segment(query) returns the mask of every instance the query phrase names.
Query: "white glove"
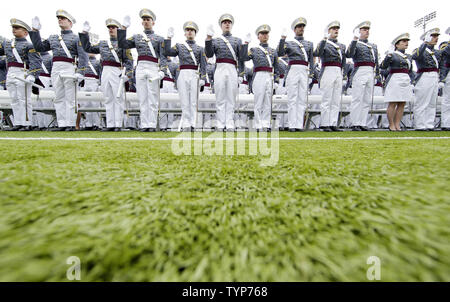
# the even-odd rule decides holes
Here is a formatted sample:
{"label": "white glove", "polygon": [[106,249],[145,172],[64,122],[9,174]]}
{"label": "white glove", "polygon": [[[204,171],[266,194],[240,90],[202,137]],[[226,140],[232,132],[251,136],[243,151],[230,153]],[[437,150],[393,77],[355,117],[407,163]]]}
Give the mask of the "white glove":
{"label": "white glove", "polygon": [[450,35],[450,28],[449,26],[445,32],[447,35]]}
{"label": "white glove", "polygon": [[328,31],[328,29],[325,29],[324,32],[324,39],[329,39],[331,35]]}
{"label": "white glove", "polygon": [[173,27],[169,27],[167,34],[167,36],[170,40],[174,35],[174,29]]}
{"label": "white glove", "polygon": [[163,71],[159,71],[158,74],[160,80],[164,78],[165,77],[165,73]]}
{"label": "white glove", "polygon": [[282,39],[285,39],[287,36],[288,32],[286,28],[283,28],[281,34]]}
{"label": "white glove", "polygon": [[343,80],[342,85],[345,86],[347,85],[347,80]]}
{"label": "white glove", "polygon": [[242,84],[244,80],[243,77],[239,76],[238,79],[238,83],[241,84]]}
{"label": "white glove", "polygon": [[431,43],[432,38],[431,33],[429,33],[425,35],[424,41],[429,43],[430,41]]}
{"label": "white glove", "polygon": [[122,24],[123,27],[128,28],[131,24],[131,20],[130,15],[129,17],[128,15],[124,17]]}
{"label": "white glove", "polygon": [[85,21],[83,24],[83,32],[89,32],[91,29],[90,25],[88,21]]}
{"label": "white glove", "polygon": [[442,82],[439,82],[438,87],[439,89],[443,89],[445,86],[446,85]]}
{"label": "white glove", "polygon": [[310,85],[312,83],[313,79],[309,77],[308,80],[308,85]]}
{"label": "white glove", "polygon": [[199,86],[202,87],[200,86],[205,86],[205,82],[202,78],[200,81],[199,79]]}
{"label": "white glove", "polygon": [[249,32],[246,36],[245,41],[245,43],[250,43],[252,39],[251,36],[251,35]]}
{"label": "white glove", "polygon": [[355,38],[359,39],[360,35],[360,30],[361,29],[357,28],[353,31],[354,38]]}
{"label": "white glove", "polygon": [[274,82],[273,87],[274,90],[278,89],[279,85],[279,84]]}
{"label": "white glove", "polygon": [[30,82],[30,83],[34,83],[35,79],[36,78],[32,75],[28,75],[26,78],[26,80]]}
{"label": "white glove", "polygon": [[32,28],[38,30],[38,32],[41,28],[41,26],[39,18],[36,16],[32,18]]}
{"label": "white glove", "polygon": [[208,25],[207,30],[207,36],[212,36],[210,37],[214,36],[214,32],[213,25]]}
{"label": "white glove", "polygon": [[393,54],[395,50],[395,46],[391,44],[389,47],[388,51],[387,52],[388,55],[392,55]]}

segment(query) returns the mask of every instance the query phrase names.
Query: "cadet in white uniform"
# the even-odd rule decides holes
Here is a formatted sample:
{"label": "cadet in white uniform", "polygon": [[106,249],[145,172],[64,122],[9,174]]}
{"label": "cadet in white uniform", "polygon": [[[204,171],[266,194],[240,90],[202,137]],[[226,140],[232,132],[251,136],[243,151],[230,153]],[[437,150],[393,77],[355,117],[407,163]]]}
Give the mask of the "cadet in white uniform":
{"label": "cadet in white uniform", "polygon": [[[8,69],[6,83],[6,87],[11,99],[11,107],[13,112],[14,126],[11,131],[30,131],[32,123],[32,114],[33,116],[31,101],[32,86],[41,71],[41,66],[42,62],[40,56],[33,47],[31,43],[26,40],[28,33],[31,29],[25,22],[17,19],[10,20],[14,37],[11,41],[3,41],[0,45],[0,55],[6,55],[7,67]],[[19,78],[24,80],[20,82]]]}
{"label": "cadet in white uniform", "polygon": [[[156,131],[159,115],[160,95],[160,82],[165,76],[164,70],[167,68],[167,62],[164,55],[163,44],[164,38],[154,33],[153,29],[156,19],[155,13],[148,9],[142,9],[139,14],[142,19],[142,24],[144,28],[144,33],[134,35],[130,38],[126,39],[126,30],[118,29],[118,37],[119,47],[125,49],[137,48],[138,56],[138,63],[136,69],[136,88],[139,101],[140,111],[141,132],[152,132]],[[129,27],[130,22],[127,17],[123,24],[125,28]]]}
{"label": "cadet in white uniform", "polygon": [[56,15],[61,32],[60,34],[51,35],[48,39],[42,40],[40,34],[41,25],[38,17],[33,17],[32,24],[33,29],[30,33],[30,37],[35,48],[39,52],[47,51],[51,50],[53,55],[53,63],[51,75],[52,84],[55,91],[55,98],[54,102],[58,124],[58,128],[51,130],[58,131],[74,131],[76,122],[76,102],[76,89],[78,89],[78,80],[82,78],[88,64],[88,56],[80,44],[78,36],[73,33],[71,29],[76,20],[67,12],[63,10],[57,10]]}
{"label": "cadet in white uniform", "polygon": [[177,80],[177,86],[180,97],[182,112],[181,125],[178,127],[184,131],[192,131],[203,123],[199,120],[198,107],[198,103],[200,87],[205,85],[206,71],[206,56],[203,47],[197,45],[194,39],[198,31],[198,27],[195,22],[189,21],[184,23],[183,28],[187,40],[183,43],[178,43],[171,48],[171,39],[173,36],[173,27],[168,30],[168,38],[164,42],[164,52],[166,56],[178,56],[180,64],[180,71]]}
{"label": "cadet in white uniform", "polygon": [[433,131],[435,126],[434,124],[436,113],[436,106],[438,94],[439,82],[439,65],[440,55],[439,51],[433,48],[437,44],[440,33],[439,28],[433,28],[420,37],[425,41],[420,47],[413,51],[412,59],[416,61],[417,68],[418,68],[415,80],[415,98],[414,111],[415,131]]}
{"label": "cadet in white uniform", "polygon": [[405,53],[410,39],[408,33],[404,33],[395,38],[392,42],[391,47],[381,65],[381,69],[389,69],[389,75],[386,80],[385,85],[384,101],[389,104],[387,110],[387,115],[389,122],[389,131],[401,131],[400,124],[403,114],[405,103],[410,101],[412,97],[412,90],[411,86],[412,76],[412,64],[411,57]]}

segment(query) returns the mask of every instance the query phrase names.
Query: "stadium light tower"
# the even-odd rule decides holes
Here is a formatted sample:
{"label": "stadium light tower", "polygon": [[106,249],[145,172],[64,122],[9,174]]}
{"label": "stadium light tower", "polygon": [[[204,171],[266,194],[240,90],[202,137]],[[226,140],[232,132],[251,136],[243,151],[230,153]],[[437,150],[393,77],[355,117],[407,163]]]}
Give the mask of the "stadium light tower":
{"label": "stadium light tower", "polygon": [[414,27],[423,27],[424,34],[426,31],[426,25],[431,22],[435,20],[436,16],[436,11],[433,12],[419,19],[414,22]]}

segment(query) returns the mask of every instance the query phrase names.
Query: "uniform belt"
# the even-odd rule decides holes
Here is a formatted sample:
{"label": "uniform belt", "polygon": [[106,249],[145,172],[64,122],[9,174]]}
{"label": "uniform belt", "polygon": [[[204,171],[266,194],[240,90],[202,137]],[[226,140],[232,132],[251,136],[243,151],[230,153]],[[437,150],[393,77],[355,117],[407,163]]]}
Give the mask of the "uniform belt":
{"label": "uniform belt", "polygon": [[169,77],[165,77],[164,76],[163,81],[166,81],[175,82],[175,80]]}
{"label": "uniform belt", "polygon": [[289,61],[289,65],[301,65],[308,66],[308,62],[301,60],[291,60],[293,61]]}
{"label": "uniform belt", "polygon": [[342,68],[342,64],[338,62],[323,62],[322,67],[323,67],[331,66],[338,67]]}
{"label": "uniform belt", "polygon": [[439,72],[438,68],[420,68],[422,69],[418,69],[417,73],[430,72]]}
{"label": "uniform belt", "polygon": [[279,77],[281,78],[279,79],[282,79],[286,76],[283,74],[282,73]]}
{"label": "uniform belt", "polygon": [[203,86],[209,87],[212,85],[209,83],[205,83],[205,85]]}
{"label": "uniform belt", "polygon": [[248,85],[248,81],[243,81],[242,84],[247,85]]}
{"label": "uniform belt", "polygon": [[225,63],[232,64],[236,66],[237,65],[236,61],[232,59],[222,58],[223,59],[218,59],[217,58],[216,63]]}
{"label": "uniform belt", "polygon": [[196,65],[180,65],[180,70],[187,69],[194,70],[198,70],[198,66]]}
{"label": "uniform belt", "polygon": [[52,62],[59,62],[57,61],[66,62],[73,63],[76,61],[72,58],[62,57],[53,57]]}
{"label": "uniform belt", "polygon": [[51,75],[47,73],[40,73],[39,76],[46,77],[51,77]]}
{"label": "uniform belt", "polygon": [[113,61],[103,61],[102,64],[102,66],[108,66],[117,67],[121,67],[121,64],[117,62]]}
{"label": "uniform belt", "polygon": [[271,72],[274,70],[272,69],[274,68],[265,66],[261,66],[259,67],[255,67],[254,70],[255,74],[257,72],[265,71],[266,72]]}
{"label": "uniform belt", "polygon": [[399,73],[404,73],[408,74],[409,72],[409,70],[405,68],[401,68],[403,69],[392,69],[390,70],[390,74]]}
{"label": "uniform belt", "polygon": [[312,84],[318,84],[318,80],[317,79],[313,79]]}
{"label": "uniform belt", "polygon": [[158,59],[154,57],[150,56],[145,56],[146,55],[142,56],[138,56],[138,61],[149,61],[153,62],[158,63]]}
{"label": "uniform belt", "polygon": [[90,78],[100,79],[99,78],[99,76],[92,74],[86,74],[83,76]]}
{"label": "uniform belt", "polygon": [[383,87],[381,83],[377,82],[374,86]]}
{"label": "uniform belt", "polygon": [[13,62],[8,62],[7,65],[8,69],[10,67],[15,67],[24,68],[24,64],[23,63]]}
{"label": "uniform belt", "polygon": [[355,68],[365,66],[375,67],[375,63],[371,62],[355,62],[354,65]]}

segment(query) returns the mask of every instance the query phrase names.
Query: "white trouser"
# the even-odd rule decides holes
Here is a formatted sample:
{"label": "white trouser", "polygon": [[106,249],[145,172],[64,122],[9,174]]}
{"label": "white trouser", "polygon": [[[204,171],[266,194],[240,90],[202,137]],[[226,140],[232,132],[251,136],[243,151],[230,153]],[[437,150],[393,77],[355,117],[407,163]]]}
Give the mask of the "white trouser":
{"label": "white trouser", "polygon": [[256,72],[253,80],[254,104],[254,125],[256,129],[266,128],[270,128],[271,114],[271,102],[273,87],[273,77],[271,72],[261,71],[260,72]]}
{"label": "white trouser", "polygon": [[286,79],[286,84],[288,100],[288,127],[292,129],[292,128],[303,129],[303,122],[305,110],[306,109],[308,78],[308,67],[303,65],[291,65],[289,72]]}
{"label": "white trouser", "polygon": [[67,62],[62,62],[58,61],[53,63],[51,75],[51,79],[55,93],[54,106],[55,106],[57,121],[59,127],[75,127],[76,120],[75,105],[75,90],[78,86],[77,82],[72,79],[64,79],[59,76],[62,75],[69,75],[74,76],[76,68],[74,64]]}
{"label": "white trouser", "polygon": [[370,66],[360,66],[353,77],[352,84],[352,99],[350,113],[350,119],[353,126],[367,126],[367,119],[372,100],[372,95],[374,84],[374,68]]}
{"label": "white trouser", "polygon": [[[123,127],[124,115],[124,96],[125,90],[123,87],[122,93],[118,99],[117,96],[121,79],[120,77],[121,73],[120,67],[108,66],[104,66],[103,68],[101,80],[101,89],[105,98],[106,118],[106,125],[108,128],[112,128],[116,127],[119,128]],[[127,78],[123,80],[127,81]]]}
{"label": "white trouser", "polygon": [[178,93],[179,93],[182,112],[181,123],[181,128],[188,127],[195,127],[198,121],[197,112],[198,92],[199,94],[198,87],[199,76],[197,70],[185,69],[180,70],[177,80]]}
{"label": "white trouser", "polygon": [[415,96],[414,113],[415,129],[430,129],[434,128],[434,124],[436,112],[436,104],[438,93],[438,85],[439,77],[437,72],[424,72],[417,83],[415,87]]}
{"label": "white trouser", "polygon": [[136,70],[136,84],[137,96],[139,100],[141,128],[156,128],[157,123],[158,107],[160,96],[159,91],[160,83],[158,80],[150,82],[150,79],[158,76],[159,68],[157,63],[146,61],[139,61]]}
{"label": "white trouser", "polygon": [[[160,119],[160,128],[165,129],[170,128],[173,122],[174,118],[174,114],[172,113],[164,113]],[[176,93],[175,85],[174,82],[169,81],[164,79],[163,84],[163,88],[161,89],[161,93]],[[168,108],[172,109],[176,107],[173,103],[165,102],[161,102],[161,108]]]}
{"label": "white trouser", "polygon": [[32,126],[32,117],[31,92],[31,85],[27,85],[25,92],[25,83],[13,78],[13,74],[16,77],[25,78],[25,73],[23,68],[15,67],[10,67],[8,70],[6,82],[6,87],[10,96],[11,100],[11,106],[13,114],[14,122],[14,126]]}
{"label": "white trouser", "polygon": [[341,68],[336,66],[326,66],[323,72],[320,83],[320,89],[322,93],[321,112],[321,126],[327,127],[332,126],[337,126],[338,119],[340,107],[342,88],[342,80],[343,80]]}
{"label": "white trouser", "polygon": [[446,128],[450,128],[450,71],[449,71],[446,77],[445,81],[445,85],[443,89],[443,95],[441,107],[441,127]]}
{"label": "white trouser", "polygon": [[[85,118],[84,127],[88,127],[99,126],[100,124],[100,114],[96,112],[84,112]],[[84,86],[82,90],[88,92],[97,92],[99,87],[99,84],[97,79],[93,78],[85,78],[84,82],[85,82]],[[81,101],[83,102],[79,102],[79,107],[91,108],[95,108],[100,106],[100,102],[86,101]]]}
{"label": "white trouser", "polygon": [[216,69],[214,75],[215,91],[216,97],[217,119],[216,124],[217,128],[222,129],[226,126],[226,128],[233,129],[235,127],[233,118],[234,112],[234,108],[236,99],[238,92],[238,77],[236,68],[233,64],[223,63],[216,63]]}

